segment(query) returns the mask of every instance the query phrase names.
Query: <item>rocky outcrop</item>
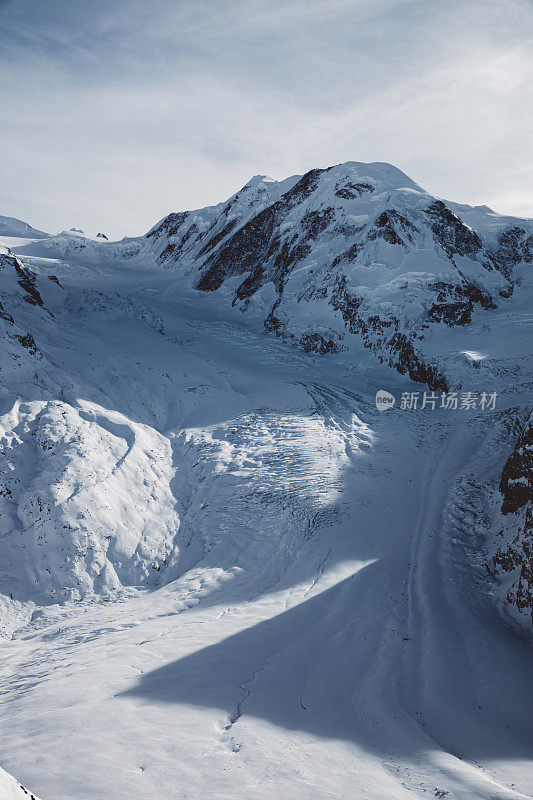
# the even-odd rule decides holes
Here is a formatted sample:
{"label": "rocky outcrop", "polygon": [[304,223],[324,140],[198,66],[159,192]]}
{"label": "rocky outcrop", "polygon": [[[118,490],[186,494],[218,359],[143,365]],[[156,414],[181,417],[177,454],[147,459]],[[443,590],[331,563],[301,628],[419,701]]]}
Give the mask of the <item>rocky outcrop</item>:
{"label": "rocky outcrop", "polygon": [[414,243],[414,238],[413,234],[419,232],[415,225],[404,216],[395,210],[391,209],[381,213],[376,219],[368,234],[369,240],[374,240],[380,237],[390,244],[397,245],[407,248],[407,242]]}
{"label": "rocky outcrop", "polygon": [[[6,358],[4,365],[0,369],[0,382],[9,385],[11,369],[20,375],[22,370],[31,371],[36,359],[41,359],[42,353],[32,334],[27,329],[28,304],[34,309],[30,314],[44,315],[49,321],[54,319],[53,313],[46,306],[40,290],[45,280],[26,267],[20,259],[4,247],[4,252],[0,252],[0,331],[4,354]],[[64,292],[56,276],[47,276],[50,280]]]}
{"label": "rocky outcrop", "polygon": [[530,264],[533,260],[533,234],[527,232],[523,227],[517,226],[512,226],[502,230],[498,236],[498,246],[492,252],[492,257],[499,270],[509,278],[512,274],[513,270],[521,261]]}
{"label": "rocky outcrop", "polygon": [[514,616],[523,621],[529,630],[533,632],[533,414],[529,419],[503,469],[499,489],[501,497],[501,506],[496,535],[497,548],[492,557],[490,567],[502,587],[505,604]]}
{"label": "rocky outcrop", "polygon": [[23,266],[19,260],[13,257],[14,267],[17,274],[19,285],[25,290],[24,298],[29,304],[40,306],[44,306],[43,300],[36,286],[36,275],[30,270]]}
{"label": "rocky outcrop", "polygon": [[[7,278],[7,285],[13,285],[15,279],[17,284],[22,290],[20,296],[25,302],[43,309],[52,316],[51,312],[47,309],[37,285],[37,274],[25,266],[23,262],[9,251],[0,254],[0,269]],[[0,313],[3,313],[3,318],[6,319],[6,313],[0,303]],[[50,276],[53,280],[55,276]],[[58,283],[57,278],[54,280]]]}
{"label": "rocky outcrop", "polygon": [[471,321],[472,314],[477,304],[486,309],[497,308],[490,294],[469,283],[453,285],[438,281],[430,287],[436,294],[436,300],[428,311],[428,318],[433,321],[443,322],[449,326],[464,325]]}
{"label": "rocky outcrop", "polygon": [[160,237],[161,235],[165,235],[168,237],[175,235],[184,222],[188,215],[188,212],[182,212],[178,213],[172,213],[162,220],[160,224],[156,227],[155,227],[146,234],[147,239]]}
{"label": "rocky outcrop", "polygon": [[425,211],[430,220],[430,226],[436,240],[449,257],[452,258],[457,255],[469,255],[477,253],[482,249],[482,243],[480,237],[470,228],[440,200],[435,200]]}
{"label": "rocky outcrop", "polygon": [[504,515],[518,512],[532,501],[533,481],[533,414],[529,420],[512,453],[509,457],[504,467],[499,488],[503,498],[501,510]]}
{"label": "rocky outcrop", "polygon": [[12,316],[6,312],[1,302],[0,303],[0,318],[10,323],[10,324],[14,324],[14,320]]}

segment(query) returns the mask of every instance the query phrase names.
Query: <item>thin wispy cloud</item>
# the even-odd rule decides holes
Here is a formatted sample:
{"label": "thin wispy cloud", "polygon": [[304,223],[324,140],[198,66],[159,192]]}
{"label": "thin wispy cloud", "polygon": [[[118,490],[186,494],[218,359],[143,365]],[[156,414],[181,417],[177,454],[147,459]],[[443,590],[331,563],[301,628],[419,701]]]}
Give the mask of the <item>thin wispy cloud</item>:
{"label": "thin wispy cloud", "polygon": [[486,203],[501,212],[533,216],[532,183],[532,5],[524,0],[501,2],[402,0],[316,0],[312,2],[185,2],[124,0],[86,3],[69,0],[8,0],[0,4],[0,58],[3,103],[1,213],[22,217],[39,227],[54,230],[74,225],[118,235],[140,233],[169,211],[221,201],[257,172],[279,177],[347,160],[391,161],[433,193],[463,202]]}

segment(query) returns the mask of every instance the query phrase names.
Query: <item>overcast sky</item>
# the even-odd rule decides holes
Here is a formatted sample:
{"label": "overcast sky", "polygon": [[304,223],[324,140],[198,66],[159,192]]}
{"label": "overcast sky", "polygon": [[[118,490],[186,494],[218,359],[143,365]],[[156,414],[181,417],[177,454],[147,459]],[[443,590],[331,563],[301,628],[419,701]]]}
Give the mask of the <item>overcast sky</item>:
{"label": "overcast sky", "polygon": [[533,2],[525,0],[199,0],[0,0],[0,67],[2,122],[0,128],[0,214],[15,216],[51,232],[74,226],[116,237],[142,233],[168,212],[215,203],[225,199],[256,173],[279,178],[348,160],[392,162],[435,195],[462,202],[489,205],[499,212],[533,217]]}

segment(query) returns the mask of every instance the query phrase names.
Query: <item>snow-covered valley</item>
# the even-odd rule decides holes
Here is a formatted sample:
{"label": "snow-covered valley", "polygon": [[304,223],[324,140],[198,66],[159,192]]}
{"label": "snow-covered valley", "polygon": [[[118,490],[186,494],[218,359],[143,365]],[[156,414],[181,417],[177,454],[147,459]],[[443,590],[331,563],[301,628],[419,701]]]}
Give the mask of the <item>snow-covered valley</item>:
{"label": "snow-covered valley", "polygon": [[[531,321],[530,224],[451,204],[461,219],[438,208],[439,224],[426,231],[426,205],[435,212],[435,198],[376,165],[349,182],[344,164],[340,181],[319,186],[301,214],[297,178],[276,184],[252,180],[237,199],[191,215],[190,223],[215,238],[224,255],[203,264],[204,239],[170,265],[189,229],[171,214],[158,245],[153,234],[117,243],[98,241],[70,232],[47,238],[2,236],[0,308],[3,342],[0,378],[0,622],[2,630],[0,764],[43,800],[309,799],[446,797],[463,800],[531,797],[533,705],[528,504]],[[441,378],[450,390],[498,393],[495,408],[440,408]],[[273,202],[280,232],[275,244],[253,239]],[[435,407],[401,408],[400,396],[431,390],[440,398]],[[0,772],[1,800],[29,796]],[[379,413],[374,400],[379,388],[395,395],[396,407]],[[308,220],[305,248],[284,213]],[[224,273],[220,285],[198,286],[216,264]],[[385,209],[387,192],[405,205],[400,218]],[[333,262],[359,236],[366,237],[346,261]],[[278,270],[286,231],[294,251]],[[331,210],[333,193],[342,202],[367,205]],[[253,292],[238,290],[254,274]],[[481,219],[479,241],[470,226]],[[511,245],[501,231],[515,230]]]}

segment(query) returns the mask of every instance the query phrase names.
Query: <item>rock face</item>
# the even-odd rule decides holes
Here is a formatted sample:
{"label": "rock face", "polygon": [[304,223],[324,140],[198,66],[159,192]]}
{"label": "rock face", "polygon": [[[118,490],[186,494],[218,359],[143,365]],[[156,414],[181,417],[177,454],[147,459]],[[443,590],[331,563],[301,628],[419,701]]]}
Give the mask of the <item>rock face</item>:
{"label": "rock face", "polygon": [[0,371],[4,382],[8,384],[12,381],[19,382],[23,373],[30,375],[35,366],[34,360],[40,358],[40,352],[32,334],[27,331],[25,324],[25,311],[29,305],[34,307],[36,312],[52,319],[53,315],[46,306],[40,290],[45,281],[25,266],[21,260],[15,256],[6,248],[0,248],[0,332],[5,358],[0,366]]}
{"label": "rock face", "polygon": [[491,566],[500,583],[504,602],[518,620],[524,623],[529,630],[533,630],[533,414],[532,414],[516,444],[515,448],[507,460],[503,469],[499,489],[501,496],[501,510],[497,521],[496,550],[492,557]]}
{"label": "rock face", "polygon": [[443,362],[424,344],[442,325],[451,328],[469,324],[478,311],[493,310],[514,293],[516,268],[532,261],[533,229],[531,222],[499,217],[486,207],[476,208],[448,204],[431,196],[393,165],[350,163],[317,170],[279,182],[258,175],[226,203],[195,211],[170,214],[147,234],[145,241],[161,265],[187,276],[193,287],[208,292],[220,291],[243,312],[262,316],[265,328],[303,348],[327,355],[345,348],[349,334],[357,336],[379,359],[435,390],[446,390],[452,381]]}

